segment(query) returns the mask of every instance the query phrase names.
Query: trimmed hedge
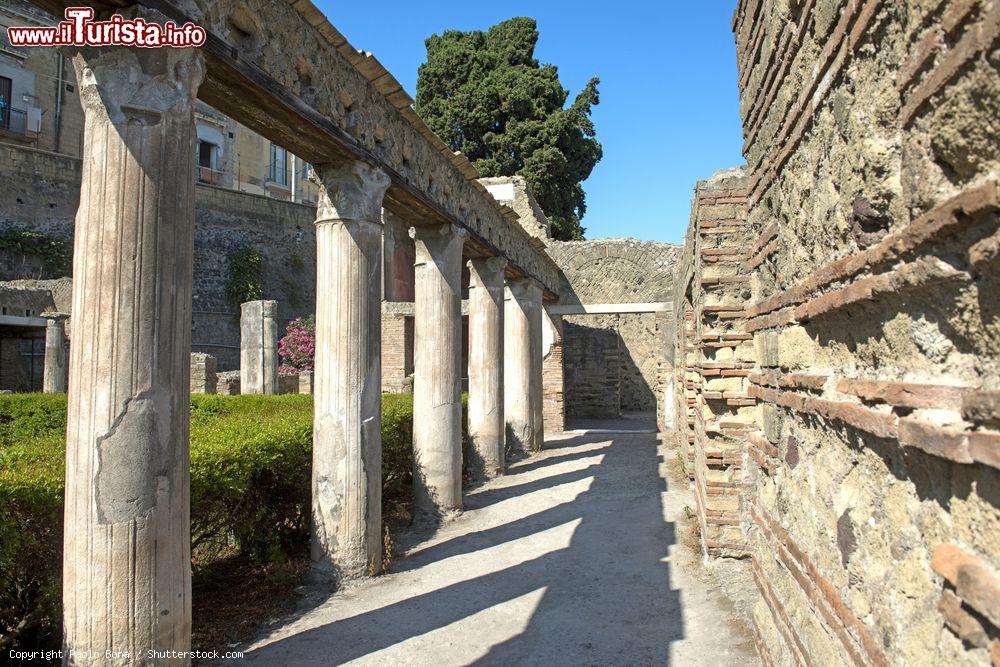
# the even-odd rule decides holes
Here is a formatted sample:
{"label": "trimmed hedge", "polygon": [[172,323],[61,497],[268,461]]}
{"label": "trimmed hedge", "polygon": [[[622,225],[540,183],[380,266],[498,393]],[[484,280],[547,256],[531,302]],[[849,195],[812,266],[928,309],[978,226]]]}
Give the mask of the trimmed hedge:
{"label": "trimmed hedge", "polygon": [[[194,577],[199,577],[199,566],[233,555],[256,561],[277,561],[304,550],[309,540],[312,397],[305,395],[263,396],[194,396],[191,403],[191,518]],[[66,395],[17,394],[0,396],[0,649],[59,646],[62,521],[65,455]],[[412,395],[383,395],[382,435],[383,447],[383,504],[389,514],[407,513],[412,479]]]}

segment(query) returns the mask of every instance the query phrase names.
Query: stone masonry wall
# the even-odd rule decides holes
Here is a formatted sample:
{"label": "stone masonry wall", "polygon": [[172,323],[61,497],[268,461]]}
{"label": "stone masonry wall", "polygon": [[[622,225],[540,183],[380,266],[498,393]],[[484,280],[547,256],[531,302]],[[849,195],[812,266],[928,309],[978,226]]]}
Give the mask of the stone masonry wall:
{"label": "stone masonry wall", "polygon": [[[1000,3],[993,0],[741,0],[734,18],[746,159],[749,243],[741,259],[750,293],[740,316],[754,341],[749,391],[758,426],[747,433],[741,454],[746,491],[735,525],[751,553],[760,598],[753,611],[753,631],[763,662],[770,665],[996,665],[1000,660],[1000,575],[1000,305],[1000,162],[1000,49]],[[679,307],[679,350],[695,363],[701,298],[695,289]],[[690,402],[693,362],[681,378]],[[695,285],[701,265],[685,267]],[[696,473],[698,399],[694,400]]]}
{"label": "stone masonry wall", "polygon": [[[655,412],[660,407],[666,375],[661,375],[666,365],[664,323],[655,312],[614,312],[606,314],[577,314],[564,316],[563,366],[566,413],[568,417],[594,418],[613,417],[623,412]],[[550,242],[547,251],[561,269],[561,305],[668,303],[672,299],[674,262],[679,248],[673,245],[630,239],[597,239],[589,241]]]}
{"label": "stone masonry wall", "polygon": [[[263,256],[262,298],[278,300],[280,332],[289,320],[313,313],[315,300],[315,264],[314,211],[312,207],[205,185],[196,186],[192,351],[211,354],[217,358],[220,371],[239,367],[239,312],[226,302],[224,289],[228,276],[228,256],[245,245],[255,248]],[[0,173],[7,196],[0,201],[0,226],[19,226],[57,237],[72,240],[75,214],[79,199],[80,161],[72,157],[0,143]],[[18,275],[0,275],[0,279],[18,277],[29,271],[20,261],[0,256],[0,269],[16,270]]]}
{"label": "stone masonry wall", "polygon": [[687,414],[688,425],[683,434],[683,457],[689,475],[694,481],[697,514],[703,548],[708,555],[742,557],[750,554],[740,524],[741,509],[746,506],[749,489],[745,483],[743,455],[747,435],[755,420],[755,401],[748,396],[748,378],[754,366],[752,336],[746,333],[744,311],[749,293],[742,259],[748,245],[745,172],[733,168],[697,184],[692,210],[692,232],[686,239],[685,253],[690,272],[677,286],[675,316],[684,341],[684,361],[675,395],[684,397],[678,414]]}

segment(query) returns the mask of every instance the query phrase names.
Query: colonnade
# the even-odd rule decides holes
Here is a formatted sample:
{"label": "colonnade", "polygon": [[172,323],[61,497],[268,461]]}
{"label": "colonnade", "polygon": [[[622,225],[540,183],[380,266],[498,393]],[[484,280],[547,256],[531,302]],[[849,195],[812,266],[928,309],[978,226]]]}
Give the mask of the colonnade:
{"label": "colonnade", "polygon": [[[195,144],[193,106],[205,71],[201,53],[191,49],[96,48],[74,55],[85,116],[82,186],[74,248],[73,340],[70,353],[63,592],[65,649],[99,653],[99,664],[128,663],[104,658],[107,651],[146,656],[148,651],[185,651],[190,647],[189,392]],[[381,248],[383,199],[391,178],[366,162],[344,160],[315,166],[313,177],[320,191],[316,222],[317,281],[312,500],[312,558],[318,575],[337,581],[377,572],[381,562]],[[542,442],[541,397],[542,288],[531,278],[505,279],[506,259],[478,256],[471,259],[469,428],[471,469],[483,477],[503,472],[505,449],[539,450]],[[414,220],[416,259],[414,430],[416,508],[422,515],[442,516],[460,509],[463,458],[461,420],[461,273],[466,231],[455,225]],[[175,661],[155,654],[149,664]]]}

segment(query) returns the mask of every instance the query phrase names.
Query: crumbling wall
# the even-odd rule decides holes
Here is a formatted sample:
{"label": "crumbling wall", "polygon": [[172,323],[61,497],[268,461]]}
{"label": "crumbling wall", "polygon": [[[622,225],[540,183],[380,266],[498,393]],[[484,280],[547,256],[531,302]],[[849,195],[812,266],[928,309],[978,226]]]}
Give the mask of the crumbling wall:
{"label": "crumbling wall", "polygon": [[750,490],[744,477],[744,452],[747,435],[755,422],[755,402],[749,395],[749,376],[754,366],[752,336],[746,333],[744,312],[749,292],[743,258],[750,244],[746,205],[746,175],[742,169],[730,169],[697,184],[692,209],[691,231],[686,239],[682,277],[675,291],[675,316],[681,344],[675,355],[682,358],[674,394],[679,397],[678,413],[687,415],[687,424],[682,433],[682,458],[695,487],[696,511],[703,548],[708,555],[742,557],[750,554],[741,523],[741,509],[746,507]]}
{"label": "crumbling wall", "polygon": [[749,492],[738,516],[741,534],[750,548],[760,599],[753,612],[755,639],[765,664],[986,665],[1000,661],[998,594],[1000,587],[1000,419],[1000,237],[997,232],[1000,201],[1000,53],[997,46],[1000,4],[993,0],[809,0],[741,0],[734,19],[746,156],[750,246],[742,258],[750,293],[744,313],[758,368],[749,377],[759,426],[747,434],[742,455]]}

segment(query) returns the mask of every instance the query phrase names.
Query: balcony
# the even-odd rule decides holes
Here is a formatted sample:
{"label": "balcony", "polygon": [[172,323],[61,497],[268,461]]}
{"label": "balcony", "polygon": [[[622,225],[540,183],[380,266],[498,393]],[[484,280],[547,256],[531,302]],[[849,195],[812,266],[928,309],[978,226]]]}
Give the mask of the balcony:
{"label": "balcony", "polygon": [[212,185],[221,186],[223,183],[223,174],[224,172],[207,167],[199,165],[197,169],[198,177],[198,182]]}
{"label": "balcony", "polygon": [[40,134],[40,110],[32,109],[31,112],[7,106],[0,109],[0,136],[32,141],[38,138]]}

